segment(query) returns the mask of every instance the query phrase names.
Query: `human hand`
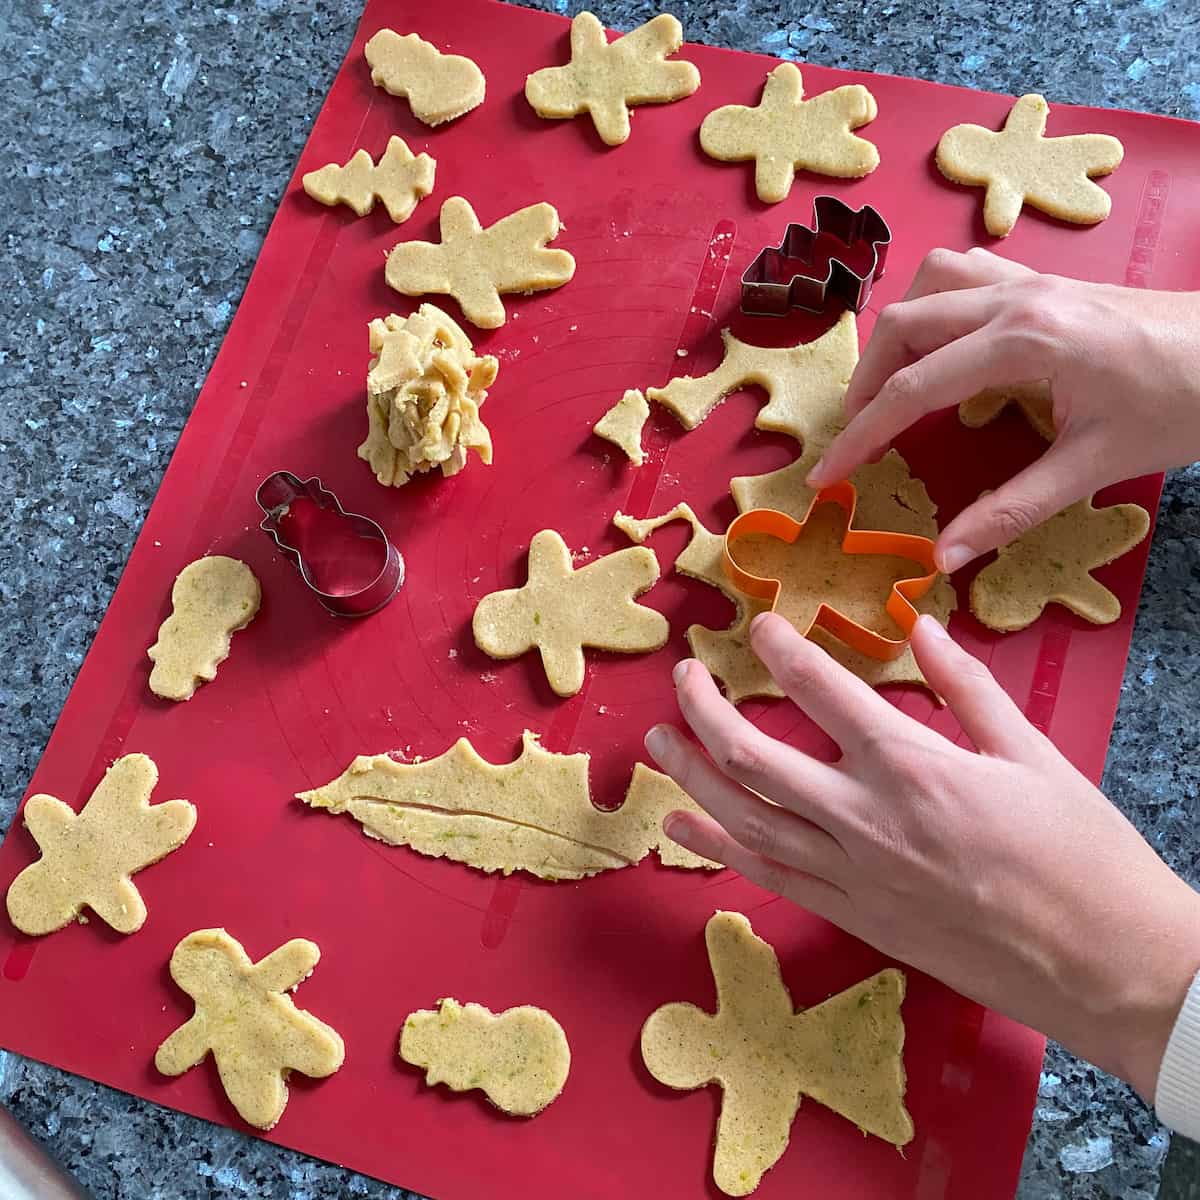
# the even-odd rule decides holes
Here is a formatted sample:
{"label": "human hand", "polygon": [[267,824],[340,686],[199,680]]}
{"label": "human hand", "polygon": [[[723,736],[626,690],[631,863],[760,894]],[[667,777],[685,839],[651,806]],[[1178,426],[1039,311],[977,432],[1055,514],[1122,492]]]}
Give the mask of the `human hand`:
{"label": "human hand", "polygon": [[679,708],[709,756],[670,726],[656,726],[645,738],[650,754],[711,816],[675,811],[664,822],[666,834],[689,850],[718,861],[975,1000],[1047,1034],[1152,1097],[1163,1052],[1182,1001],[1200,965],[1200,898],[1162,862],[1129,822],[1030,725],[982,664],[958,646],[932,617],[920,618],[911,643],[921,669],[978,748],[972,753],[906,716],[775,614],[763,614],[751,625],[752,646],[790,698],[838,743],[843,755],[837,763],[824,763],[762,733],[721,696],[702,663],[680,662],[675,673]]}
{"label": "human hand", "polygon": [[936,555],[940,569],[951,573],[981,554],[1013,540],[1077,500],[1113,482],[1190,463],[1200,457],[1200,293],[1149,292],[1045,275],[977,248],[965,253],[936,249],[926,257],[903,301],[885,307],[848,386],[845,401],[849,423],[807,478],[815,488],[847,477],[925,414],[959,403],[985,388],[1049,379],[1058,437],[1030,467],[962,511],[939,536]]}

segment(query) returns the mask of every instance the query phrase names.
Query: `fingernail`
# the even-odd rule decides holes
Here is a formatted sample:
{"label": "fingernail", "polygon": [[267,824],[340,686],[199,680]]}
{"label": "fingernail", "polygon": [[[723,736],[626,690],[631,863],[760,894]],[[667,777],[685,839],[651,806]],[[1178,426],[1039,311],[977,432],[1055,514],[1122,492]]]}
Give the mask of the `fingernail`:
{"label": "fingernail", "polygon": [[691,660],[687,659],[679,661],[673,669],[672,674],[673,681],[676,686],[681,685],[686,676]]}
{"label": "fingernail", "polygon": [[935,618],[928,614],[922,614],[918,619],[918,623],[925,631],[927,636],[944,640],[949,640],[949,634],[943,625]]}
{"label": "fingernail", "polygon": [[821,488],[826,482],[826,471],[823,459],[813,466],[806,477],[806,482],[808,486],[815,488]]}
{"label": "fingernail", "polygon": [[755,616],[752,620],[749,627],[751,634],[759,631],[761,625],[769,618],[773,615],[770,611],[764,611]]}
{"label": "fingernail", "polygon": [[682,844],[686,837],[687,824],[685,819],[675,813],[668,813],[663,821],[663,832],[671,839]]}
{"label": "fingernail", "polygon": [[936,559],[941,571],[946,574],[950,574],[967,564],[976,556],[974,551],[963,543],[949,545],[936,554]]}
{"label": "fingernail", "polygon": [[656,761],[660,761],[660,756],[666,748],[667,742],[667,734],[661,726],[653,726],[644,737],[644,744],[647,751]]}

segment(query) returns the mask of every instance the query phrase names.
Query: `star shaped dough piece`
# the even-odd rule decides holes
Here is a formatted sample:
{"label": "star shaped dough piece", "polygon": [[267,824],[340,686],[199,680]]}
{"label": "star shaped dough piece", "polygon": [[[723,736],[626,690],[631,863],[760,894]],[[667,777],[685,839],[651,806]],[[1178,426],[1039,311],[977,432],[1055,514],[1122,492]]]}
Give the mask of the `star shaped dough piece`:
{"label": "star shaped dough piece", "polygon": [[568,251],[545,247],[560,231],[559,213],[548,203],[538,203],[516,211],[484,229],[468,201],[458,196],[447,199],[440,213],[441,243],[411,241],[399,243],[388,255],[385,275],[388,285],[405,295],[420,296],[431,293],[449,294],[459,303],[465,317],[479,328],[490,329],[503,325],[507,314],[500,298],[501,293],[527,293],[560,287],[574,276],[575,260]]}
{"label": "star shaped dough piece", "polygon": [[970,428],[979,428],[991,422],[1011,403],[1019,407],[1032,428],[1049,442],[1056,438],[1053,414],[1053,402],[1048,379],[985,389],[959,404],[959,417],[962,424]]}
{"label": "star shaped dough piece", "polygon": [[974,124],[962,124],[945,131],[936,150],[936,165],[949,180],[971,186],[985,186],[984,223],[989,234],[1003,238],[1011,232],[1025,202],[1058,219],[1084,225],[1096,224],[1110,215],[1111,197],[1091,179],[1111,173],[1123,160],[1123,146],[1117,138],[1100,133],[1047,138],[1045,132],[1049,107],[1042,95],[1028,94],[1017,99],[999,132]]}
{"label": "star shaped dough piece", "polygon": [[724,357],[717,369],[701,377],[680,376],[663,387],[646,389],[648,398],[667,407],[687,429],[694,429],[726,395],[754,383],[766,390],[769,403],[760,411],[754,424],[760,429],[788,434],[805,445],[828,445],[844,425],[843,395],[859,355],[854,313],[848,311],[819,339],[792,347],[776,348],[755,347],[741,341],[728,330],[723,331]]}
{"label": "star shaped dough piece", "polygon": [[979,621],[993,629],[1006,632],[1023,629],[1038,618],[1048,603],[1057,602],[1093,624],[1108,624],[1118,619],[1122,611],[1118,598],[1090,575],[1090,571],[1112,562],[1145,539],[1150,525],[1149,514],[1139,505],[1127,503],[1096,509],[1088,497],[1068,507],[1050,520],[997,551],[997,559],[981,570],[972,581],[969,606]]}
{"label": "star shaped dough piece", "polygon": [[13,924],[28,935],[42,935],[64,927],[87,906],[117,932],[129,934],[141,928],[147,917],[146,907],[130,876],[165,857],[185,842],[195,825],[196,809],[187,800],[173,800],[152,806],[148,802],[159,775],[155,763],[143,754],[129,754],[115,761],[78,814],[57,798],[41,793],[31,797],[23,810],[23,819],[43,855],[15,878],[7,893],[7,908]]}
{"label": "star shaped dough piece", "polygon": [[329,207],[343,202],[361,217],[371,212],[377,199],[382,200],[393,223],[402,223],[410,217],[420,199],[430,194],[434,185],[436,162],[426,153],[415,156],[401,137],[391,136],[382,159],[376,165],[367,150],[360,148],[343,167],[332,163],[304,175],[302,181],[305,193]]}
{"label": "star shaped dough piece", "polygon": [[665,62],[683,44],[682,26],[674,16],[662,13],[609,44],[602,24],[592,13],[583,11],[573,19],[571,29],[571,62],[564,66],[542,68],[527,77],[525,91],[528,102],[542,118],[569,118],[588,111],[602,140],[610,146],[623,144],[630,136],[630,105],[667,103],[693,94],[701,84],[699,71],[690,61]]}
{"label": "star shaped dough piece", "polygon": [[900,1147],[911,1141],[915,1129],[904,1103],[906,1076],[903,1062],[904,1028],[900,1010],[905,994],[905,975],[895,968],[886,969],[809,1009],[797,1011],[783,981],[774,949],[755,935],[748,919],[740,913],[718,912],[706,924],[705,937],[717,994],[717,1010],[713,1015],[689,1003],[669,1003],[650,1014],[641,1032],[641,1051],[646,1068],[661,1084],[685,1091],[716,1083],[723,1089],[713,1162],[714,1183],[729,1196],[749,1195],[786,1150],[794,1119],[806,1094],[867,1132]]}
{"label": "star shaped dough piece", "polygon": [[307,939],[294,938],[254,964],[241,945],[222,928],[192,932],[177,944],[170,961],[171,978],[195,1000],[195,1014],[159,1045],[154,1062],[159,1072],[170,1077],[184,1073],[212,1053],[226,1094],[244,1120],[263,1131],[275,1127],[288,1101],[287,1076],[293,1069],[313,1078],[325,1078],[341,1068],[345,1046],[337,1031],[295,1006],[290,993],[312,973],[320,958],[319,948]]}
{"label": "star shaped dough piece", "polygon": [[371,70],[371,81],[394,96],[407,97],[414,116],[427,125],[436,126],[458,118],[481,104],[485,98],[486,81],[479,67],[470,59],[460,55],[446,54],[414,33],[402,37],[389,28],[380,30],[368,40],[363,51]]}
{"label": "star shaped dough piece", "polygon": [[649,589],[659,578],[658,560],[652,551],[639,546],[616,551],[575,571],[568,548],[558,532],[546,528],[534,536],[528,553],[528,582],[521,588],[494,592],[480,600],[473,618],[474,639],[481,650],[497,659],[513,659],[535,647],[539,650],[550,687],[561,697],[576,695],[583,685],[585,669],[584,646],[622,653],[646,653],[660,648],[668,641],[669,625],[663,614],[636,603],[634,598]]}
{"label": "star shaped dough piece", "polygon": [[768,74],[758,106],[727,105],[710,112],[699,128],[702,149],[713,159],[731,162],[755,160],[757,196],[765,203],[777,203],[788,197],[797,168],[840,178],[858,178],[873,172],[880,162],[876,146],[851,132],[875,119],[878,109],[873,95],[862,85],[846,85],[805,100],[801,72],[793,63],[782,63]]}

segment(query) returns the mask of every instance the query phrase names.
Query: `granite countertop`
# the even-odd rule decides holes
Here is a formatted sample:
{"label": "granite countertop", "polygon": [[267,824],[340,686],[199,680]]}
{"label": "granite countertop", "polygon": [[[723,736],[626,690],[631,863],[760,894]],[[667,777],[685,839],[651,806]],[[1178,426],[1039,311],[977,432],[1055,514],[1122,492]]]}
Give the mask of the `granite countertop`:
{"label": "granite countertop", "polygon": [[[354,31],[360,0],[76,0],[6,0],[0,25],[0,78],[6,100],[0,175],[3,287],[0,297],[0,461],[12,507],[0,510],[0,593],[3,603],[0,745],[6,770],[0,797],[0,830],[6,829],[115,585],[182,426],[230,321],[288,176]],[[903,74],[1017,93],[1034,88],[1054,99],[1200,118],[1200,27],[1189,4],[1150,0],[677,0],[688,39],[820,63]],[[408,1193],[0,1052],[0,1100],[100,1198],[403,1197]],[[1195,720],[1200,704],[1200,471],[1188,470],[1167,481],[1105,778],[1106,790],[1189,882],[1200,883],[1200,767]],[[1019,1196],[1182,1200],[1200,1194],[1200,1157],[1181,1140],[1176,1145],[1129,1089],[1053,1046],[1048,1053]],[[626,30],[657,11],[647,0],[594,0],[591,6],[607,24]],[[530,0],[538,7],[574,13],[577,0]]]}

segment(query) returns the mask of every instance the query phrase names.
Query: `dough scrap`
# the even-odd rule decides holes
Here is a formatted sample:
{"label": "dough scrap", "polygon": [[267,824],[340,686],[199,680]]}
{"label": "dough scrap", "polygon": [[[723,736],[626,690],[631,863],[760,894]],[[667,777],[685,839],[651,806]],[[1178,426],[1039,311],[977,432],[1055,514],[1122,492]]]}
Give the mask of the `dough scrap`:
{"label": "dough scrap", "polygon": [[528,554],[528,580],[523,587],[494,592],[479,600],[472,624],[476,646],[495,659],[514,659],[536,647],[540,652],[548,683],[559,697],[574,696],[583,686],[585,671],[584,646],[620,653],[646,653],[663,647],[669,635],[669,624],[662,614],[634,601],[659,579],[657,556],[648,549],[633,547],[608,554],[575,571],[568,546],[557,532],[548,528],[534,535]]}
{"label": "dough scrap", "polygon": [[528,293],[557,288],[574,276],[575,260],[569,252],[545,246],[561,232],[558,212],[548,203],[538,203],[516,211],[483,230],[468,200],[456,195],[446,200],[440,212],[441,243],[411,241],[398,243],[388,254],[385,275],[388,285],[406,295],[419,296],[431,293],[450,294],[459,304],[467,320],[483,329],[497,328],[505,323],[506,313],[500,293]]}
{"label": "dough scrap", "polygon": [[880,162],[876,145],[850,132],[876,119],[876,100],[865,86],[855,84],[840,87],[805,100],[801,71],[793,64],[784,62],[769,72],[758,106],[727,105],[710,112],[700,127],[700,143],[708,157],[727,162],[754,160],[757,196],[763,203],[778,203],[788,198],[797,168],[840,178],[858,178],[873,172]]}
{"label": "dough scrap", "polygon": [[672,1003],[659,1008],[647,1018],[641,1033],[641,1052],[647,1069],[661,1084],[685,1091],[716,1083],[723,1091],[713,1162],[714,1183],[729,1196],[749,1195],[786,1150],[794,1117],[804,1094],[854,1123],[862,1130],[902,1148],[915,1136],[912,1120],[904,1104],[906,1080],[903,1058],[905,1030],[900,1010],[907,986],[903,972],[890,967],[809,1009],[794,1010],[774,949],[756,935],[743,914],[719,911],[706,923],[705,938],[717,993],[717,1010],[713,1015],[689,1003]]}
{"label": "dough scrap", "polygon": [[344,166],[330,163],[301,177],[303,188],[309,196],[325,205],[347,204],[360,217],[372,212],[376,200],[382,201],[393,223],[402,223],[410,217],[420,199],[430,194],[434,186],[436,161],[426,153],[414,156],[402,138],[393,135],[377,165],[366,149],[359,148]]}
{"label": "dough scrap", "polygon": [[768,401],[755,419],[756,428],[790,435],[808,446],[828,446],[844,424],[843,396],[859,354],[854,313],[847,310],[825,334],[815,340],[791,347],[769,348],[748,345],[724,329],[724,356],[719,367],[701,377],[680,376],[663,386],[646,389],[648,398],[668,408],[688,431],[697,427],[726,396],[753,383],[767,391]]}
{"label": "dough scrap", "polygon": [[649,406],[643,391],[630,389],[594,424],[593,431],[596,435],[609,441],[620,448],[635,466],[642,466],[644,459],[641,438],[644,425],[649,416]]}
{"label": "dough scrap", "polygon": [[154,1066],[164,1075],[176,1076],[199,1064],[211,1051],[228,1098],[247,1123],[263,1130],[271,1130],[280,1118],[288,1101],[287,1076],[293,1069],[313,1078],[324,1078],[339,1070],[344,1058],[344,1043],[336,1031],[295,1005],[289,993],[314,970],[321,953],[314,943],[297,937],[253,964],[240,944],[223,929],[205,929],[190,933],[177,944],[170,961],[171,978],[195,1000],[195,1014],[158,1046]]}
{"label": "dough scrap", "polygon": [[464,56],[444,53],[414,33],[402,36],[385,27],[372,36],[365,45],[364,53],[371,70],[371,81],[394,96],[407,97],[414,116],[427,125],[434,126],[456,119],[480,105],[485,97],[486,83],[484,75],[472,60]]}
{"label": "dough scrap", "polygon": [[1048,379],[986,389],[960,403],[959,416],[961,423],[970,428],[979,428],[993,421],[1009,403],[1014,403],[1020,408],[1031,427],[1049,442],[1056,438],[1053,414],[1053,402]]}
{"label": "dough scrap", "polygon": [[427,1086],[444,1083],[457,1093],[481,1088],[494,1106],[512,1115],[535,1116],[559,1096],[567,1079],[571,1060],[569,1046],[561,1025],[548,1011],[525,1004],[496,1014],[476,1002],[463,1005],[451,998],[442,998],[436,1010],[419,1010],[406,1017],[398,1050],[403,1061],[425,1069]]}
{"label": "dough scrap", "polygon": [[492,463],[492,441],[479,412],[499,369],[494,356],[477,356],[463,329],[438,307],[426,303],[406,319],[393,314],[369,323],[369,345],[372,355],[367,374],[368,434],[358,451],[384,486],[402,486],[415,474],[439,467],[446,478],[464,469],[469,451],[477,453],[484,464]]}
{"label": "dough scrap", "polygon": [[218,667],[229,655],[233,633],[246,627],[257,613],[262,598],[258,580],[245,562],[224,556],[216,555],[199,558],[184,568],[172,586],[172,613],[159,628],[157,641],[146,652],[154,664],[148,680],[152,693],[174,701],[190,700],[199,683],[215,679]]}
{"label": "dough scrap", "polygon": [[601,138],[609,147],[622,144],[630,137],[630,105],[667,103],[693,94],[700,85],[700,73],[692,62],[665,62],[666,57],[679,50],[683,41],[682,26],[674,16],[662,13],[609,44],[602,24],[591,12],[581,12],[573,19],[571,29],[571,61],[567,65],[540,69],[527,77],[524,94],[536,113],[543,118],[569,118],[588,111]]}
{"label": "dough scrap", "polygon": [[1055,601],[1093,624],[1108,624],[1118,619],[1122,610],[1118,598],[1089,574],[1091,570],[1108,564],[1141,542],[1149,532],[1150,516],[1140,505],[1127,503],[1096,509],[1088,497],[1068,507],[1040,526],[998,550],[996,559],[976,574],[970,589],[970,609],[985,626],[1004,632],[1024,629],[1039,617],[1047,604]]}
{"label": "dough scrap", "polygon": [[1016,100],[999,132],[974,124],[960,124],[944,132],[937,146],[936,162],[943,175],[956,183],[985,187],[984,222],[989,235],[1003,238],[1011,232],[1025,203],[1064,221],[1088,225],[1105,220],[1111,209],[1111,196],[1091,179],[1111,173],[1123,160],[1123,146],[1117,138],[1100,133],[1047,138],[1045,132],[1049,107],[1043,96],[1029,93]]}
{"label": "dough scrap", "polygon": [[146,755],[134,753],[116,759],[79,813],[50,794],[33,795],[23,809],[23,821],[41,850],[41,858],[23,869],[7,890],[7,908],[14,927],[33,937],[60,930],[87,907],[119,933],[130,934],[142,928],[148,914],[144,902],[130,876],[164,858],[185,843],[196,822],[196,810],[189,801],[177,799],[151,806],[149,800],[158,779],[157,766]]}
{"label": "dough scrap", "polygon": [[357,756],[340,776],[321,787],[296,795],[304,804],[336,814],[346,813],[359,822],[367,836],[433,857],[445,857],[488,873],[524,871],[546,880],[574,880],[639,863],[654,849],[665,866],[720,869],[720,865],[686,851],[664,835],[661,822],[671,811],[702,811],[673,781],[641,763],[635,764],[623,805],[615,811],[598,810],[589,798],[587,753],[557,754],[542,749],[534,732],[524,732],[520,757],[510,763],[494,764],[482,758],[465,737],[435,759],[413,764],[399,763],[385,755]]}

